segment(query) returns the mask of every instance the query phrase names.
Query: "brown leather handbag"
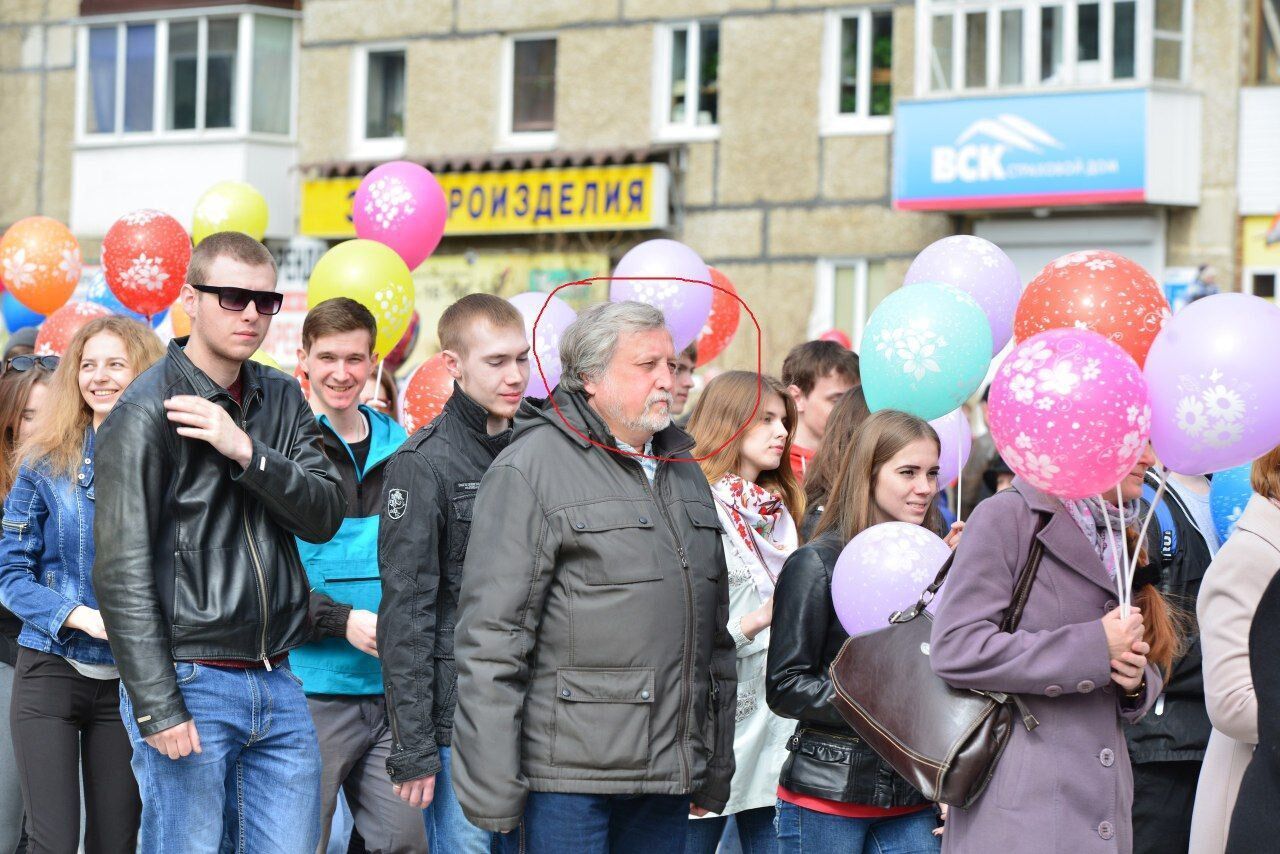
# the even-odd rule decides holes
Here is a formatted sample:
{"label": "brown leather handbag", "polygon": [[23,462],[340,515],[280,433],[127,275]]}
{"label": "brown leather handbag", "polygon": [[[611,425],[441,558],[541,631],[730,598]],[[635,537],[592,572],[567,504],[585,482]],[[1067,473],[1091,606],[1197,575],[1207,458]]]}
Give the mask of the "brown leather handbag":
{"label": "brown leather handbag", "polygon": [[[970,806],[983,792],[1019,717],[1029,732],[1039,724],[1017,695],[956,689],[934,674],[929,660],[932,616],[924,610],[944,582],[953,561],[950,557],[913,607],[890,615],[888,627],[848,638],[829,669],[835,690],[832,702],[845,720],[886,762],[930,800],[962,808]],[[1012,633],[1018,626],[1043,553],[1039,538],[1033,537],[1030,554],[1016,582],[1012,603],[1003,620],[1000,630]]]}

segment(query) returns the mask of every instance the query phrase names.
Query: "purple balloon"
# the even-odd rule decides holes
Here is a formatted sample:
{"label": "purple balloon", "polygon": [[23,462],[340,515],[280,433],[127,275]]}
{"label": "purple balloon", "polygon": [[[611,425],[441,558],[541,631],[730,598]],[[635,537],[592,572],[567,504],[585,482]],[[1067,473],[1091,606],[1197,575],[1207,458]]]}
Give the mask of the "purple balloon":
{"label": "purple balloon", "polygon": [[1143,367],[1153,407],[1151,438],[1156,455],[1167,468],[1186,475],[1198,475],[1228,469],[1253,460],[1280,444],[1280,400],[1275,377],[1276,364],[1280,364],[1280,307],[1264,299],[1239,293],[1223,293],[1200,299],[1183,308],[1169,320],[1154,341]]}
{"label": "purple balloon", "polygon": [[958,479],[960,472],[967,463],[971,453],[973,441],[970,422],[961,407],[929,423],[939,435],[940,447],[938,484],[940,488],[947,488]]}
{"label": "purple balloon", "polygon": [[[710,316],[713,292],[711,287],[679,280],[686,279],[710,283],[711,277],[708,267],[692,249],[674,240],[654,239],[639,244],[626,253],[615,268],[610,290],[611,302],[636,301],[655,306],[663,312],[677,353],[696,340]],[[671,277],[665,280],[626,280],[628,277]]]}
{"label": "purple balloon", "polygon": [[904,280],[904,286],[924,282],[941,282],[957,288],[971,295],[981,306],[991,326],[993,354],[999,353],[1012,336],[1014,315],[1022,290],[1022,281],[1011,259],[993,243],[975,236],[959,235],[938,240],[919,253],[909,268]]}
{"label": "purple balloon", "polygon": [[[560,353],[560,341],[564,332],[577,317],[576,313],[568,304],[558,297],[536,292],[526,292],[511,297],[508,301],[519,310],[524,319],[526,336],[534,343],[537,359],[530,358],[530,380],[524,395],[544,399],[558,383],[562,372]],[[546,379],[545,385],[538,371],[539,360]],[[535,341],[534,326],[541,311],[541,319],[537,324]]]}
{"label": "purple balloon", "polygon": [[952,552],[945,542],[931,531],[919,525],[895,521],[878,524],[861,532],[846,545],[839,556],[832,577],[832,604],[841,623],[849,636],[885,627],[891,614],[915,603]]}

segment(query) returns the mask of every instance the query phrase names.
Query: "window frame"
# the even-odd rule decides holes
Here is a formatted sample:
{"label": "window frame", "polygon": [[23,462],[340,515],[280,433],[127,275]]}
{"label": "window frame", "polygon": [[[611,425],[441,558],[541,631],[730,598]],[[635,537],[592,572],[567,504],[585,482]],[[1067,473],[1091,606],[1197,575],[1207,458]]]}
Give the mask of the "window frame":
{"label": "window frame", "polygon": [[[967,97],[982,94],[1007,95],[1088,89],[1112,89],[1156,84],[1180,86],[1188,84],[1194,28],[1192,0],[1182,0],[1182,19],[1180,77],[1176,80],[1153,77],[1154,42],[1157,34],[1167,37],[1173,34],[1155,30],[1155,0],[916,0],[916,59],[914,93],[917,98]],[[1064,51],[1060,81],[1041,82],[1041,10],[1050,7],[1062,8],[1062,38]],[[1018,85],[1001,86],[1003,12],[1011,10],[1022,11],[1022,78]],[[966,14],[986,11],[986,79],[982,86],[964,86],[967,45]],[[1133,77],[1115,79],[1115,6],[1123,2],[1135,3]],[[931,85],[932,35],[935,15],[952,17],[951,87],[935,90]],[[1098,4],[1098,79],[1080,79],[1078,59],[1080,6]]]}
{"label": "window frame", "polygon": [[887,258],[872,256],[832,256],[818,259],[814,301],[808,322],[807,335],[812,339],[833,328],[841,328],[840,319],[835,316],[837,275],[840,270],[853,268],[854,276],[853,316],[850,320],[852,351],[859,354],[863,335],[871,313],[868,309],[871,264],[886,264]]}
{"label": "window frame", "polygon": [[[291,143],[296,142],[298,107],[297,87],[299,67],[301,13],[291,10],[245,5],[175,10],[169,13],[142,12],[77,18],[74,138],[76,147],[87,148],[127,145],[239,140]],[[251,128],[254,65],[253,40],[257,16],[282,18],[292,21],[290,73],[290,111],[287,134],[255,131]],[[231,127],[205,129],[208,24],[210,19],[235,19],[237,39]],[[124,131],[124,72],[127,61],[125,46],[128,25],[155,25],[152,126],[150,131]],[[196,128],[168,129],[169,61],[169,31],[171,24],[198,21]],[[90,29],[113,27],[117,32],[114,130],[107,132],[89,132],[88,121],[90,75],[88,55]]]}
{"label": "window frame", "polygon": [[1276,276],[1277,289],[1274,295],[1270,299],[1280,305],[1280,267],[1273,267],[1261,266],[1259,267],[1245,267],[1242,272],[1241,283],[1241,292],[1251,295],[1255,295],[1255,278],[1259,276]]}
{"label": "window frame", "polygon": [[516,42],[552,40],[556,45],[555,91],[553,101],[558,100],[560,63],[558,33],[553,31],[523,33],[507,36],[503,41],[501,64],[499,108],[499,138],[496,147],[501,150],[527,151],[555,149],[558,141],[558,131],[554,129],[549,131],[515,131],[513,127],[514,95],[514,55]]}
{"label": "window frame", "polygon": [[[820,132],[823,136],[890,134],[893,128],[893,113],[878,116],[870,114],[872,63],[872,16],[877,13],[889,13],[892,33],[894,6],[877,5],[851,9],[832,9],[827,11],[824,25],[820,98]],[[853,113],[840,113],[841,42],[843,22],[850,19],[858,19],[858,47],[857,102],[860,108]]]}
{"label": "window frame", "polygon": [[[701,61],[701,31],[705,25],[715,25],[723,38],[722,20],[714,18],[694,19],[666,22],[655,27],[653,110],[653,131],[656,141],[677,142],[716,140],[720,138],[719,114],[714,125],[700,125],[696,123],[702,82],[693,75],[700,77]],[[672,61],[674,57],[674,39],[676,30],[686,30],[686,99],[692,94],[694,109],[690,111],[686,100],[686,120],[678,123],[670,121],[670,95],[674,82],[672,74]],[[717,63],[717,87],[720,80],[719,67]],[[690,87],[691,78],[698,84]]]}
{"label": "window frame", "polygon": [[352,83],[349,146],[353,157],[376,159],[392,159],[402,156],[406,149],[406,136],[376,137],[366,137],[368,101],[368,79],[369,59],[372,54],[400,52],[404,54],[404,83],[406,95],[405,119],[408,114],[407,103],[409,72],[409,53],[407,44],[402,42],[371,42],[356,46],[352,53],[351,79]]}

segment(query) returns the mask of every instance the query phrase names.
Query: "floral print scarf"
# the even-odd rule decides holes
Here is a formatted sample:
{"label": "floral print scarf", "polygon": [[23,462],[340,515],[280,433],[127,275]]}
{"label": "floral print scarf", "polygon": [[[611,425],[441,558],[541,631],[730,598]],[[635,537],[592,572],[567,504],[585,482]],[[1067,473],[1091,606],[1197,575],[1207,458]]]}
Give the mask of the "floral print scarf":
{"label": "floral print scarf", "polygon": [[[1095,496],[1081,500],[1062,500],[1064,507],[1093,547],[1110,577],[1115,578],[1116,559],[1112,545],[1113,540],[1116,548],[1121,548],[1122,527],[1126,530],[1140,519],[1140,508],[1138,500],[1127,502],[1122,510],[1109,502],[1103,501]],[[1107,533],[1108,524],[1112,532],[1110,538]]]}
{"label": "floral print scarf", "polygon": [[713,496],[719,505],[724,508],[733,525],[733,531],[727,532],[741,542],[747,551],[758,559],[752,562],[751,575],[762,600],[768,599],[773,593],[775,583],[785,561],[798,546],[798,530],[781,497],[735,474],[727,473],[711,485]]}

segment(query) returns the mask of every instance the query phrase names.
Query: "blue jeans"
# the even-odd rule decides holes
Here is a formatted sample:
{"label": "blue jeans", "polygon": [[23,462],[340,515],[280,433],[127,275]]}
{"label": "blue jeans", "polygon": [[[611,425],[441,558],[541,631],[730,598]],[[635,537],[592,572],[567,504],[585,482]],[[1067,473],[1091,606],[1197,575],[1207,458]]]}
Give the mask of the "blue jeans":
{"label": "blue jeans", "polygon": [[684,854],[690,801],[689,796],[643,795],[596,795],[529,792],[519,828],[508,833],[493,835],[492,854],[655,854]]}
{"label": "blue jeans", "polygon": [[825,854],[836,851],[846,854],[938,854],[942,841],[931,833],[938,825],[933,808],[893,818],[849,818],[824,814],[779,800],[776,820],[780,854]]}
{"label": "blue jeans", "polygon": [[[778,850],[775,823],[775,809],[770,806],[737,812],[732,816],[733,822],[729,823],[729,817],[717,817],[689,820],[686,854],[716,854],[718,847],[724,848],[738,841],[742,854],[777,854]],[[726,831],[732,838],[725,837],[725,846],[719,846]]]}
{"label": "blue jeans", "polygon": [[468,822],[453,791],[451,768],[451,748],[442,746],[438,749],[442,768],[436,777],[432,803],[423,811],[430,852],[450,852],[454,854],[487,854],[490,849],[490,833],[476,827]]}
{"label": "blue jeans", "polygon": [[168,854],[175,851],[269,854],[315,854],[320,838],[320,785],[321,763],[319,746],[300,682],[284,663],[272,670],[224,668],[181,662],[176,664],[179,688],[199,734],[202,751],[174,761],[145,743],[137,727],[131,701],[121,685],[121,712],[133,746],[132,766],[143,801],[139,848],[141,854]]}

